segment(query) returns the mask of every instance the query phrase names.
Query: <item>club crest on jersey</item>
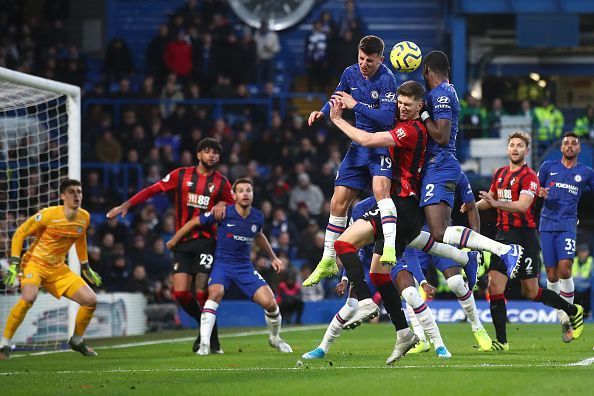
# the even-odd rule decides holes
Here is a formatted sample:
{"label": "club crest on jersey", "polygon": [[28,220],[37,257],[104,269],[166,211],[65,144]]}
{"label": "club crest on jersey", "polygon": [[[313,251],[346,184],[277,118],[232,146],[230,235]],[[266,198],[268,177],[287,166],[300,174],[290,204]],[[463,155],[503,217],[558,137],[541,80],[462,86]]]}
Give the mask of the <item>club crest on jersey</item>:
{"label": "club crest on jersey", "polygon": [[513,186],[516,180],[516,178],[512,178],[510,181],[510,186]]}
{"label": "club crest on jersey", "polygon": [[31,273],[27,273],[26,276],[27,279],[31,279],[33,276],[33,274]]}
{"label": "club crest on jersey", "polygon": [[76,230],[78,234],[81,234],[83,232],[83,228],[81,227],[77,227]]}
{"label": "club crest on jersey", "polygon": [[211,183],[208,184],[208,189],[209,193],[213,193],[216,187],[215,184]]}
{"label": "club crest on jersey", "polygon": [[574,180],[579,183],[580,181],[581,183],[582,179],[581,175],[577,174],[579,175],[575,175],[574,178]]}
{"label": "club crest on jersey", "polygon": [[255,224],[251,226],[251,231],[255,233],[257,231],[257,227]]}
{"label": "club crest on jersey", "polygon": [[377,99],[379,97],[379,93],[378,92],[374,90],[375,91],[371,91],[371,96],[373,99]]}
{"label": "club crest on jersey", "polygon": [[173,264],[173,270],[176,271],[177,271],[179,267],[179,263],[177,262]]}
{"label": "club crest on jersey", "polygon": [[39,222],[40,220],[41,222],[42,216],[42,215],[43,214],[39,213],[35,216],[35,220]]}

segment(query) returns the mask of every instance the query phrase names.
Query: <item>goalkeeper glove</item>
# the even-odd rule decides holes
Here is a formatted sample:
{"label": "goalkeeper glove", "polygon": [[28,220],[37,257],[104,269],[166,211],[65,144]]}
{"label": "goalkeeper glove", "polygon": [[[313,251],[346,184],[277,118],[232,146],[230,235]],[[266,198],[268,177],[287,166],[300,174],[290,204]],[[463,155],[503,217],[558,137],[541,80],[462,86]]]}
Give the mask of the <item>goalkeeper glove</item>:
{"label": "goalkeeper glove", "polygon": [[84,277],[88,282],[96,286],[101,286],[102,282],[102,278],[99,274],[92,270],[88,263],[89,262],[86,262],[81,264],[81,270]]}
{"label": "goalkeeper glove", "polygon": [[20,264],[21,260],[20,257],[9,257],[9,268],[3,282],[7,285],[11,287],[16,285],[17,278],[21,275],[21,271]]}

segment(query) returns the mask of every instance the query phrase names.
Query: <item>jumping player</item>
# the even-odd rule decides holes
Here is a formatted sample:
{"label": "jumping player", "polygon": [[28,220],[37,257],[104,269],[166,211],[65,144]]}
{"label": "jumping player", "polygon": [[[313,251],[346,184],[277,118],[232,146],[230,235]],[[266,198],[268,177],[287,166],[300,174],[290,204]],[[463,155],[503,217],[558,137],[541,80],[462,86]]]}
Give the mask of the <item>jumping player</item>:
{"label": "jumping player", "polygon": [[[440,51],[433,51],[425,56],[423,67],[423,75],[428,92],[426,105],[428,110],[421,113],[421,117],[426,124],[430,137],[427,149],[427,164],[423,175],[420,204],[424,209],[427,222],[431,235],[434,240],[463,248],[467,247],[473,250],[488,251],[499,256],[511,272],[520,262],[522,251],[521,247],[502,244],[466,227],[458,226],[450,226],[455,190],[461,172],[460,165],[455,155],[455,149],[460,107],[458,98],[453,86],[449,82],[449,61],[447,55]],[[469,280],[476,277],[477,267],[467,266],[465,270]]]}
{"label": "jumping player", "polygon": [[571,304],[552,291],[540,288],[537,281],[540,265],[540,244],[533,211],[534,199],[539,192],[539,181],[537,175],[526,163],[525,158],[530,148],[530,136],[524,132],[515,132],[508,137],[508,147],[509,165],[498,169],[494,174],[489,192],[480,191],[481,200],[477,204],[478,210],[497,209],[497,223],[498,233],[496,237],[502,244],[518,240],[525,250],[524,260],[510,273],[499,257],[492,257],[488,273],[491,315],[496,332],[497,341],[493,341],[492,350],[509,350],[506,331],[507,314],[504,293],[508,278],[518,277],[521,282],[522,294],[527,298],[564,311],[568,315],[573,328],[573,338],[579,338],[584,330],[583,314],[584,310],[581,306]]}
{"label": "jumping player", "polygon": [[[16,231],[12,240],[9,273],[3,282],[8,286],[15,286],[18,276],[21,286],[21,296],[10,312],[0,344],[0,360],[9,359],[11,350],[11,339],[24,319],[28,311],[36,300],[40,287],[59,299],[63,296],[81,305],[76,316],[74,333],[69,342],[70,348],[86,356],[97,356],[96,352],[85,344],[83,337],[84,332],[91,320],[96,307],[96,295],[83,279],[72,271],[65,262],[66,255],[74,243],[78,258],[81,264],[81,272],[88,282],[97,286],[101,286],[101,277],[91,269],[88,263],[86,233],[90,223],[90,214],[81,207],[83,195],[80,181],[68,179],[60,184],[60,195],[63,205],[47,207],[24,222]],[[21,259],[21,255],[25,238],[35,234],[35,240]]]}
{"label": "jumping player", "polygon": [[[233,188],[236,198],[236,204],[227,206],[224,221],[218,224],[218,240],[213,269],[210,276],[208,291],[209,298],[204,305],[200,328],[200,345],[197,355],[208,355],[211,350],[210,345],[211,334],[216,318],[216,312],[227,288],[233,282],[249,297],[265,310],[265,319],[269,332],[269,344],[283,353],[293,353],[290,345],[280,338],[282,318],[273,293],[267,283],[255,269],[250,260],[250,254],[254,242],[265,251],[271,260],[272,267],[279,273],[283,271],[285,265],[275,254],[262,230],[264,222],[264,216],[260,211],[252,207],[253,199],[253,185],[251,179],[241,178],[234,183]],[[178,230],[167,246],[173,248],[182,237],[194,227],[202,225],[213,225],[217,222],[215,218],[209,211],[190,221]]]}
{"label": "jumping player", "polygon": [[[390,197],[390,189],[392,173],[392,160],[386,147],[366,148],[355,142],[351,142],[350,146],[340,166],[336,177],[334,191],[331,201],[329,222],[326,229],[323,255],[315,270],[303,283],[304,287],[318,283],[321,279],[338,273],[334,243],[347,226],[347,212],[358,192],[368,187],[371,179],[372,189],[383,219],[385,246],[381,261],[395,263],[396,208]],[[358,46],[358,63],[347,67],[342,75],[332,99],[340,99],[345,107],[354,111],[356,127],[368,132],[373,132],[390,130],[394,124],[396,112],[396,80],[389,68],[383,64],[384,42],[377,36],[366,36],[361,39]],[[329,117],[330,105],[328,101],[321,110],[312,112],[308,120],[310,126],[317,120]]]}
{"label": "jumping player", "polygon": [[[591,168],[578,163],[578,156],[581,150],[579,138],[574,132],[568,132],[563,135],[560,148],[562,155],[561,160],[553,161],[546,161],[542,164],[538,174],[540,185],[539,195],[545,199],[540,217],[539,230],[543,256],[547,277],[547,288],[558,294],[569,303],[573,303],[574,297],[574,282],[572,276],[572,267],[575,254],[577,215],[577,206],[585,187],[594,190],[594,172]],[[559,310],[558,315],[562,329],[562,340],[569,343],[573,338],[573,332],[569,318],[564,311]]]}
{"label": "jumping player", "polygon": [[[218,218],[223,218],[226,204],[234,203],[229,181],[220,173],[214,169],[219,162],[222,149],[221,144],[213,138],[205,138],[198,143],[196,153],[199,164],[195,167],[185,167],[175,169],[158,182],[142,190],[127,201],[109,211],[107,217],[112,218],[118,215],[125,216],[130,208],[147,200],[154,195],[159,193],[173,191],[176,213],[176,229],[178,230],[190,220],[210,211]],[[184,310],[200,324],[201,309],[206,301],[206,285],[213,261],[216,242],[216,228],[211,224],[194,227],[191,232],[186,234],[174,250],[173,277],[173,296]],[[218,332],[215,325],[211,346],[214,352],[222,353],[218,337]],[[193,352],[197,351],[200,342],[199,335],[193,345]],[[195,282],[196,296],[191,295],[192,282]]]}

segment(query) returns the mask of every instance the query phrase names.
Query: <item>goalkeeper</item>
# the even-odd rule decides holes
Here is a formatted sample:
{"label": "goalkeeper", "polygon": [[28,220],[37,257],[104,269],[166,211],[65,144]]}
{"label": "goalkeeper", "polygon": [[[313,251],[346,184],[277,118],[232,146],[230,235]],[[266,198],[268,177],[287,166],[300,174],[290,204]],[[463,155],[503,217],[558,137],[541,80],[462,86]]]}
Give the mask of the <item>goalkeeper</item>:
{"label": "goalkeeper", "polygon": [[[69,342],[70,348],[86,356],[97,356],[96,352],[84,343],[83,334],[89,323],[96,308],[96,296],[94,292],[80,276],[71,271],[65,262],[65,257],[73,243],[80,261],[83,275],[88,282],[99,287],[102,278],[89,267],[87,253],[86,232],[90,222],[90,214],[80,206],[83,198],[81,182],[67,178],[60,186],[60,195],[63,205],[53,206],[43,209],[23,223],[16,231],[12,240],[9,271],[4,276],[4,282],[8,287],[15,286],[20,277],[21,297],[9,313],[0,345],[0,360],[9,359],[11,350],[11,339],[38,295],[40,287],[57,298],[64,296],[81,305],[76,317],[74,333]],[[35,234],[35,239],[21,260],[21,254],[25,238]]]}

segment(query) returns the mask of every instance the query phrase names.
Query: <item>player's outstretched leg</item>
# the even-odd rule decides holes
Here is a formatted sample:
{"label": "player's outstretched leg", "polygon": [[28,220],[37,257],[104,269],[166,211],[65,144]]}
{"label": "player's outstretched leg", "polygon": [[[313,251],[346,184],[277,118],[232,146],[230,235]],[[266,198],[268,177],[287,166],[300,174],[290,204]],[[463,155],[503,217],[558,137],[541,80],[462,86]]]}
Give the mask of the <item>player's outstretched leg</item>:
{"label": "player's outstretched leg", "polygon": [[506,265],[508,277],[511,279],[515,278],[519,269],[523,252],[522,246],[515,244],[506,245],[484,236],[466,227],[460,226],[448,226],[444,234],[443,242],[452,245],[462,248],[469,248],[473,250],[488,251],[499,256],[504,264]]}
{"label": "player's outstretched leg", "polygon": [[482,324],[479,317],[474,297],[472,291],[467,287],[460,273],[452,276],[448,277],[446,281],[450,290],[457,296],[459,303],[463,309],[471,325],[472,331],[481,351],[489,351],[492,345],[492,341]]}
{"label": "player's outstretched leg", "polygon": [[397,223],[397,211],[393,200],[390,197],[379,200],[377,203],[380,213],[384,238],[384,242],[383,251],[380,260],[380,262],[387,264],[396,263],[396,250],[395,246]]}
{"label": "player's outstretched leg", "polygon": [[[541,302],[546,305],[557,309],[561,309],[569,316],[571,325],[573,329],[573,339],[577,339],[580,338],[584,330],[584,322],[583,317],[584,311],[582,306],[575,304],[570,304],[553,291],[546,289],[538,288],[535,296],[525,295],[526,297],[530,298],[534,301]],[[533,282],[536,282],[535,277]]]}
{"label": "player's outstretched leg", "polygon": [[303,354],[301,358],[306,360],[315,359],[320,359],[325,357],[329,350],[332,343],[339,337],[342,332],[343,327],[346,322],[353,317],[357,310],[358,302],[356,298],[348,298],[345,303],[345,304],[333,318],[325,333],[322,341],[318,347],[309,352]]}
{"label": "player's outstretched leg", "polygon": [[345,269],[348,278],[359,301],[357,310],[353,317],[344,324],[343,328],[349,330],[353,329],[370,320],[375,317],[379,316],[379,307],[373,302],[369,288],[365,281],[365,276],[362,264],[356,252],[356,248],[353,244],[338,239],[335,243],[336,251]]}
{"label": "player's outstretched leg", "polygon": [[6,323],[2,338],[0,341],[0,360],[5,360],[10,358],[11,352],[11,341],[14,334],[24,319],[28,311],[31,307],[33,303],[20,298],[11,310],[6,320]]}
{"label": "player's outstretched leg", "polygon": [[406,302],[406,311],[408,319],[412,327],[413,331],[419,339],[419,341],[414,348],[410,349],[407,354],[416,354],[429,351],[431,346],[429,342],[426,338],[425,332],[422,326],[414,312],[413,308]]}
{"label": "player's outstretched leg", "polygon": [[431,311],[420,295],[417,288],[413,286],[409,286],[404,289],[401,294],[405,300],[412,308],[417,318],[421,324],[424,330],[428,335],[435,348],[436,353],[439,358],[451,358],[451,354],[445,346],[439,330]]}
{"label": "player's outstretched leg", "polygon": [[474,251],[466,252],[459,249],[453,246],[435,241],[427,231],[422,231],[408,246],[432,255],[450,259],[454,261],[464,268],[467,275],[469,287],[472,291],[477,281],[478,268],[481,263],[482,257],[479,253]]}
{"label": "player's outstretched leg", "polygon": [[69,343],[70,348],[75,351],[80,353],[84,356],[90,357],[97,356],[97,353],[84,342],[83,335],[91,319],[96,308],[96,303],[90,306],[81,306],[78,311],[75,321],[74,335],[70,338]]}
{"label": "player's outstretched leg", "polygon": [[[570,304],[573,304],[574,301],[575,289],[573,277],[569,276],[570,277],[566,279],[562,278],[559,279],[559,295],[566,301]],[[573,327],[571,324],[571,322],[567,316],[563,311],[558,311],[563,313],[562,330],[562,340],[565,342],[569,342],[573,340]]]}

